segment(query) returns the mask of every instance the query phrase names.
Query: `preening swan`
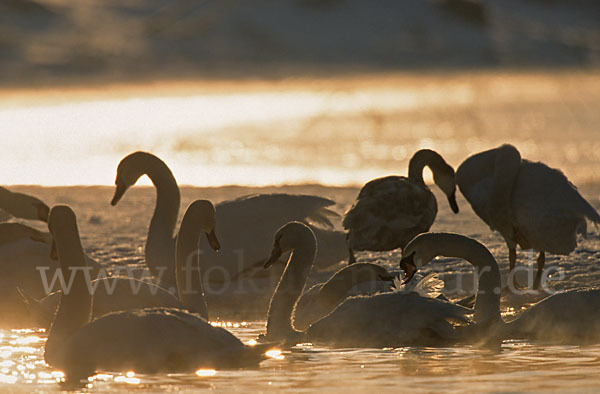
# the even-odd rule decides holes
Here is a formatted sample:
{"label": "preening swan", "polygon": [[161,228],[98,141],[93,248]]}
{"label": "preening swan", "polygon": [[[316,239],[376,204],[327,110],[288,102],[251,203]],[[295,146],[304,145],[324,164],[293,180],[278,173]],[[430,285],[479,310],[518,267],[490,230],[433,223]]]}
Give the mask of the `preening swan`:
{"label": "preening swan", "polygon": [[360,347],[379,347],[446,343],[454,337],[454,330],[451,321],[466,321],[465,316],[473,311],[448,302],[421,296],[415,293],[386,293],[369,296],[349,297],[326,316],[314,323],[304,332],[296,330],[291,323],[294,306],[301,294],[312,265],[316,251],[316,239],[310,228],[300,222],[292,222],[281,228],[276,234],[270,259],[264,264],[267,268],[283,251],[293,251],[271,300],[267,320],[266,335],[262,338],[271,341],[285,340],[289,343],[296,343],[306,341],[337,346]]}
{"label": "preening swan", "polygon": [[501,289],[500,272],[493,256],[485,246],[473,239],[461,235],[448,233],[425,233],[416,237],[404,249],[400,267],[406,272],[409,280],[419,268],[437,256],[456,257],[465,259],[478,270],[479,282],[475,301],[474,316],[475,324],[464,331],[464,340],[521,338],[558,343],[576,343],[600,341],[600,290],[574,290],[558,293],[548,297],[527,309],[513,321],[506,323],[502,320],[500,313],[500,297]]}
{"label": "preening swan", "polygon": [[[112,371],[133,371],[145,373],[193,371],[203,367],[220,368],[256,365],[264,358],[264,347],[250,347],[245,345],[229,332],[219,327],[214,327],[200,315],[174,308],[150,308],[133,311],[114,312],[100,317],[90,323],[92,298],[87,286],[87,282],[82,270],[86,265],[79,237],[75,215],[68,206],[55,206],[50,213],[49,226],[54,238],[63,274],[72,280],[70,291],[64,293],[47,339],[44,356],[47,363],[64,371],[69,379],[84,378],[99,370]],[[202,232],[211,233],[214,229],[214,208],[209,201],[196,201],[189,208],[182,226],[192,226],[188,231],[196,233],[196,241]],[[189,287],[184,288],[185,292],[195,297],[202,297],[200,273],[196,265],[197,275],[190,276]],[[195,256],[185,256],[186,261],[195,261]]]}
{"label": "preening swan", "polygon": [[[283,224],[291,220],[311,220],[319,223],[331,225],[329,218],[332,213],[328,208],[335,202],[321,197],[302,195],[275,194],[244,196],[235,200],[223,202],[217,205],[217,219],[223,247],[219,254],[211,252],[205,240],[201,242],[205,272],[220,273],[218,278],[213,274],[206,280],[220,282],[227,281],[231,282],[240,276],[249,275],[268,258],[264,254],[271,243],[271,235]],[[164,162],[154,155],[144,152],[135,152],[125,157],[118,166],[116,180],[116,189],[111,204],[116,205],[127,190],[144,174],[149,176],[156,188],[157,194],[155,210],[149,228],[145,251],[146,262],[152,274],[158,278],[162,269],[161,283],[166,287],[175,287],[175,241],[173,236],[180,206],[180,192],[176,181],[172,173]],[[328,230],[317,231],[331,247],[323,249],[329,253],[323,253],[322,266],[326,266],[343,259],[345,254],[344,233]],[[247,303],[251,301],[251,294],[245,296]],[[260,294],[265,293],[262,287]]]}
{"label": "preening swan", "polygon": [[545,262],[545,252],[563,255],[567,255],[573,251],[577,244],[577,234],[586,234],[586,218],[600,225],[600,215],[581,195],[561,171],[549,167],[542,163],[522,159],[519,152],[514,146],[506,144],[496,148],[476,154],[466,159],[459,167],[456,174],[456,180],[459,188],[478,216],[493,230],[499,231],[506,243],[509,250],[509,264],[510,272],[514,269],[517,257],[516,250],[517,243],[523,249],[533,249],[539,251],[537,262],[538,267],[534,283],[535,290],[539,287]]}
{"label": "preening swan", "polygon": [[403,176],[389,176],[372,180],[363,186],[354,205],[346,212],[343,222],[344,229],[348,230],[347,237],[350,265],[356,261],[353,251],[361,250],[385,251],[403,247],[417,234],[428,231],[435,219],[438,209],[435,197],[423,180],[422,172],[425,166],[429,167],[433,173],[434,181],[447,196],[451,208],[454,213],[458,213],[458,206],[455,199],[455,189],[454,170],[439,154],[431,150],[425,149],[415,152],[409,163],[408,178]]}
{"label": "preening swan", "polygon": [[25,194],[16,192],[12,192],[0,186],[0,209],[18,218],[33,220],[40,220],[46,222],[48,221],[49,207],[40,200],[32,196]]}

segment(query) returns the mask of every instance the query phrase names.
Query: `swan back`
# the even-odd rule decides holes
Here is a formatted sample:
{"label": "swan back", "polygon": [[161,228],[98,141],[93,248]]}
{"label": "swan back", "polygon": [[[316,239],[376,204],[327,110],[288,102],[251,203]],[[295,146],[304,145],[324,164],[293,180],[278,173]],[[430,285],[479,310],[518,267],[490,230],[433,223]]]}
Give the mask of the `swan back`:
{"label": "swan back", "polygon": [[383,281],[387,284],[387,290],[389,290],[391,277],[386,269],[378,265],[370,263],[355,263],[339,270],[326,282],[315,285],[305,292],[295,305],[294,312],[294,327],[300,330],[304,330],[313,322],[318,320],[330,312],[345,299],[352,295],[357,295],[350,293],[357,284],[368,284],[365,288],[359,289],[368,293],[373,293],[383,288],[383,286],[377,285]]}
{"label": "swan back", "polygon": [[600,305],[600,289],[580,289],[555,294],[540,301],[527,309],[513,321],[507,324],[508,332],[507,336],[525,338],[546,341],[554,343],[584,343],[597,342],[600,337],[600,316],[598,312]]}
{"label": "swan back", "polygon": [[468,314],[473,313],[469,309],[444,301],[421,296],[415,293],[403,293],[393,292],[367,296],[358,296],[348,298],[328,315],[314,323],[307,329],[307,339],[312,342],[326,343],[340,347],[392,347],[412,345],[447,345],[448,341],[452,341],[454,334],[453,321],[466,322]]}

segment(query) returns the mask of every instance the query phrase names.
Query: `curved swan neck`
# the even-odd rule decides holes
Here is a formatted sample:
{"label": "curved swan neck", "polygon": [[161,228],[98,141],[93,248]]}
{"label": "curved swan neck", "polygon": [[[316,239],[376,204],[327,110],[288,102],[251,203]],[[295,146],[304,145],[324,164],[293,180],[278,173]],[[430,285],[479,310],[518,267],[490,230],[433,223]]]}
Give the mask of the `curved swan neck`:
{"label": "curved swan neck", "polygon": [[62,343],[79,329],[90,322],[92,307],[92,296],[88,285],[90,277],[76,222],[73,214],[73,222],[62,226],[53,233],[54,240],[59,256],[61,273],[64,280],[60,282],[63,287],[59,307],[51,327],[46,345],[45,357],[52,359],[60,350]]}
{"label": "curved swan neck", "polygon": [[304,288],[315,258],[317,248],[314,236],[311,231],[307,236],[303,237],[294,250],[291,255],[286,266],[269,305],[267,324],[267,337],[271,340],[276,340],[288,338],[299,333],[292,327],[292,318],[294,307]]}
{"label": "curved swan neck", "polygon": [[161,276],[160,270],[163,269],[161,281],[171,284],[175,283],[173,258],[174,254],[174,233],[180,206],[180,191],[173,174],[164,162],[155,156],[149,154],[144,157],[146,173],[156,187],[156,204],[149,228],[145,251],[147,265],[155,277]]}
{"label": "curved swan neck", "polygon": [[464,259],[473,265],[476,269],[475,273],[479,278],[477,293],[474,309],[476,322],[485,322],[491,319],[500,319],[500,304],[501,278],[499,269],[496,260],[486,247],[477,241],[473,239],[457,234],[445,233],[427,233],[419,236],[419,241],[424,244],[419,247],[424,250],[429,250],[433,257],[438,256],[454,257]]}
{"label": "curved swan neck", "polygon": [[179,298],[183,305],[189,309],[198,313],[207,320],[208,318],[208,310],[202,284],[201,268],[199,262],[200,251],[198,249],[198,244],[199,238],[202,232],[198,221],[186,214],[182,221],[176,244],[176,281],[178,294]]}
{"label": "curved swan neck", "polygon": [[423,170],[425,166],[428,166],[434,173],[440,169],[447,165],[442,157],[435,151],[427,149],[423,149],[416,152],[411,158],[409,163],[408,178],[415,183],[424,184],[423,175]]}

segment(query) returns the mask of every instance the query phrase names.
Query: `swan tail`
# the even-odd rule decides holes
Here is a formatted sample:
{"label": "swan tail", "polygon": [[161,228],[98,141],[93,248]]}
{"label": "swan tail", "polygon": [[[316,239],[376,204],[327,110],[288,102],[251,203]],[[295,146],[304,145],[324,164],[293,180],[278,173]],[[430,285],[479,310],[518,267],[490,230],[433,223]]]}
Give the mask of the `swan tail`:
{"label": "swan tail", "polygon": [[25,292],[21,287],[17,287],[17,292],[21,297],[22,301],[25,306],[27,310],[34,320],[36,322],[40,324],[44,327],[48,327],[54,318],[53,313],[44,308],[41,302]]}

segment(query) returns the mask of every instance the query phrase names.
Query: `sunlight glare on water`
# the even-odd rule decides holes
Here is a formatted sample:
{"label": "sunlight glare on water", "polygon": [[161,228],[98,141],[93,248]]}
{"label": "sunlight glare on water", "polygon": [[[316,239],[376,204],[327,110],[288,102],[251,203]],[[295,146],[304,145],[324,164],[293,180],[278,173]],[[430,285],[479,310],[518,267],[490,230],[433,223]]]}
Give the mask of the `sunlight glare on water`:
{"label": "sunlight glare on water", "polygon": [[[198,369],[194,374],[142,375],[131,372],[120,374],[99,373],[90,378],[86,386],[91,391],[134,390],[138,387],[145,391],[164,390],[188,391],[209,388],[227,391],[238,390],[243,386],[245,391],[289,391],[322,389],[359,391],[384,390],[409,390],[413,392],[464,392],[465,387],[474,392],[489,391],[542,391],[553,390],[563,392],[592,392],[600,383],[600,346],[546,346],[517,341],[506,341],[498,352],[468,346],[451,348],[345,349],[330,349],[308,345],[297,346],[285,352],[275,351],[257,369],[241,370]],[[11,357],[0,362],[0,389],[22,392],[56,390],[64,376],[61,372],[47,367],[43,361],[43,339],[33,344],[33,352],[22,353],[18,346],[3,339],[0,345],[3,349],[12,347]],[[230,330],[244,342],[256,337],[264,328],[264,322],[251,322],[243,327]],[[30,342],[29,334],[15,330],[1,332],[4,338],[11,338],[15,343]]]}
{"label": "sunlight glare on water", "polygon": [[116,88],[65,91],[5,92],[0,95],[0,133],[3,139],[1,184],[71,185],[113,184],[116,165],[123,156],[135,150],[150,150],[168,163],[181,184],[216,186],[229,184],[260,185],[313,182],[335,185],[360,184],[384,173],[403,173],[411,153],[420,148],[438,149],[452,163],[457,164],[470,153],[510,141],[531,159],[551,158],[552,164],[566,168],[577,180],[594,181],[599,178],[591,163],[600,159],[600,142],[594,135],[598,117],[600,78],[595,73],[515,74],[478,73],[423,76],[362,77],[332,80],[222,83],[218,82],[167,84],[146,88],[131,86]]}

